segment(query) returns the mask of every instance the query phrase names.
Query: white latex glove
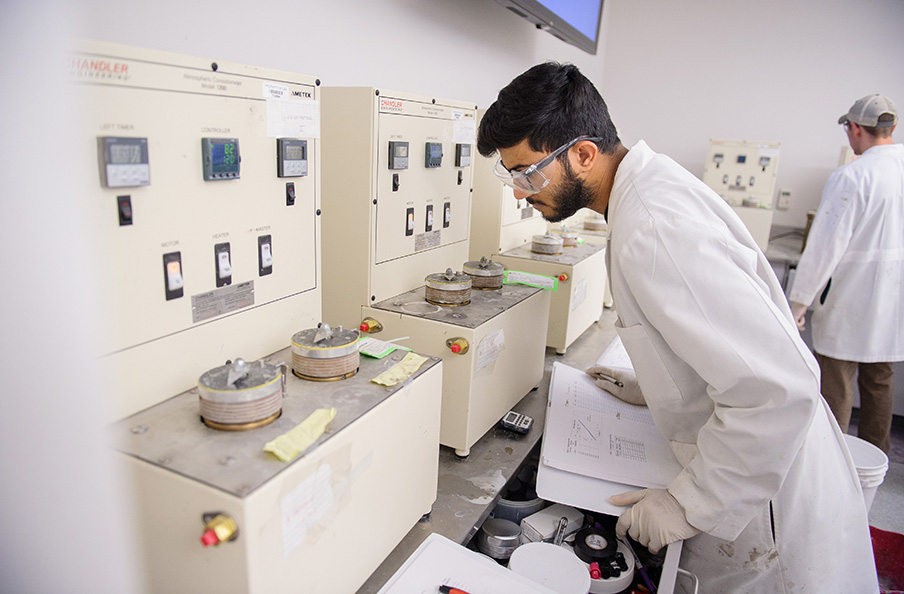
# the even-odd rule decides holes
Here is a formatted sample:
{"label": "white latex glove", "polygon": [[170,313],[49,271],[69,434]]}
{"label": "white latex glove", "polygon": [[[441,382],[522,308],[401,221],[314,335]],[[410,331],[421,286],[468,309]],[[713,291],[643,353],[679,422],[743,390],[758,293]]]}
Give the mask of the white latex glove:
{"label": "white latex glove", "polygon": [[797,324],[798,329],[801,331],[805,331],[805,318],[808,306],[800,303],[795,302],[791,302],[791,311],[794,318]]}
{"label": "white latex glove", "polygon": [[621,514],[616,525],[616,533],[620,539],[627,534],[655,554],[665,545],[694,536],[701,532],[687,522],[684,508],[666,489],[643,489],[611,496],[610,503],[620,506],[634,505]]}
{"label": "white latex glove", "polygon": [[587,369],[586,373],[592,376],[596,385],[612,394],[621,400],[628,403],[641,406],[647,406],[633,370],[621,368],[612,368],[604,366],[594,366]]}

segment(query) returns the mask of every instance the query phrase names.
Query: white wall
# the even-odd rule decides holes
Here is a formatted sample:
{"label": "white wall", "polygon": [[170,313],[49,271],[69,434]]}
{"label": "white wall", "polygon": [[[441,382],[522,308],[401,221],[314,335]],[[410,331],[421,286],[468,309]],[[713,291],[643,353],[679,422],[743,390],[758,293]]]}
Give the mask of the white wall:
{"label": "white wall", "polygon": [[[626,145],[643,138],[656,151],[669,154],[696,175],[701,177],[709,138],[782,141],[782,150],[778,170],[777,188],[792,189],[792,206],[787,212],[777,211],[773,223],[805,227],[807,210],[816,208],[826,179],[837,164],[841,148],[848,141],[837,120],[856,99],[870,93],[888,94],[904,110],[904,2],[897,0],[759,0],[754,2],[635,0],[609,0],[604,75],[600,87]],[[899,143],[904,137],[904,126],[894,136]]]}
{"label": "white wall", "polygon": [[267,0],[260,2],[225,0],[126,2],[107,0],[87,0],[81,4],[91,15],[82,32],[85,37],[314,75],[330,86],[373,86],[467,101],[487,108],[500,88],[533,64],[549,59],[574,63],[598,80],[603,68],[602,50],[595,57],[554,38],[491,0]]}

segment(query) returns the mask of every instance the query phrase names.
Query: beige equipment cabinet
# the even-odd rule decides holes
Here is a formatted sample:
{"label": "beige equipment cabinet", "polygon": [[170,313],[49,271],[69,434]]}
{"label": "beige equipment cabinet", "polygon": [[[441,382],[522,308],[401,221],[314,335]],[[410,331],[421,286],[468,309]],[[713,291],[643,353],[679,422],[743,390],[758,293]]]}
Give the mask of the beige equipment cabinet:
{"label": "beige equipment cabinet", "polygon": [[[82,103],[77,126],[79,149],[72,154],[80,163],[77,195],[90,215],[98,253],[90,283],[110,322],[98,339],[103,370],[117,397],[110,402],[111,420],[136,412],[193,386],[203,372],[239,355],[251,361],[284,348],[293,332],[321,322],[319,281],[320,197],[318,81],[312,77],[201,58],[82,40],[70,54],[70,78]],[[278,177],[276,140],[286,136],[306,144],[306,175],[294,177]],[[204,139],[211,139],[210,169],[219,168],[219,178],[204,180]]]}
{"label": "beige equipment cabinet", "polygon": [[[200,422],[198,378],[230,358],[291,360],[288,346],[294,333],[321,322],[320,265],[320,88],[315,77],[157,51],[79,40],[69,55],[70,80],[82,105],[76,128],[78,147],[68,154],[80,164],[72,198],[83,202],[99,252],[85,279],[110,318],[109,327],[96,338],[111,411],[118,421],[110,428],[120,463],[134,493],[135,540],[142,545],[147,592],[214,592],[255,593],[355,591],[433,503],[437,486],[441,361],[430,358],[406,384],[387,390],[368,381],[402,356],[362,361],[357,375],[339,382],[308,382],[288,376],[279,419],[249,431],[217,431]],[[295,427],[318,407],[338,409],[325,435],[300,458],[285,464],[261,449],[265,443]],[[209,516],[224,513],[237,525],[236,538],[206,548],[199,542]]]}
{"label": "beige equipment cabinet", "polygon": [[[323,89],[324,170],[323,211],[324,240],[323,307],[326,318],[356,326],[369,317],[379,322],[373,337],[384,341],[406,337],[400,344],[444,360],[443,398],[440,441],[464,457],[475,442],[542,379],[548,296],[527,287],[489,291],[472,291],[471,303],[454,307],[435,306],[424,301],[425,277],[451,268],[458,272],[469,259],[469,230],[476,136],[476,107],[472,104],[368,87],[328,87]],[[466,352],[455,354],[446,340],[464,338],[470,346]]]}
{"label": "beige equipment cabinet", "polygon": [[457,270],[467,261],[472,179],[472,153],[475,140],[475,105],[370,87],[324,87],[323,92],[323,233],[323,317],[354,328],[361,322],[361,307],[394,296],[424,283],[425,276],[453,267]]}
{"label": "beige equipment cabinet", "polygon": [[492,173],[496,157],[485,158],[478,155],[476,159],[474,198],[472,209],[472,258],[486,255],[511,270],[564,278],[551,296],[545,343],[561,354],[565,353],[568,346],[600,317],[604,303],[606,288],[605,245],[585,242],[576,247],[565,247],[560,255],[548,256],[531,253],[532,236],[545,234],[548,224],[533,208],[519,200],[515,200],[513,192]]}
{"label": "beige equipment cabinet", "polygon": [[725,199],[745,224],[762,250],[767,249],[774,211],[773,206],[781,142],[757,142],[738,140],[721,140],[711,139],[705,163],[702,181]]}
{"label": "beige equipment cabinet", "polygon": [[559,278],[557,290],[551,292],[550,308],[546,340],[546,345],[555,348],[557,353],[564,354],[570,344],[600,318],[604,302],[606,284],[605,245],[584,242],[574,247],[564,247],[559,255],[549,255],[532,253],[530,244],[501,253],[495,260],[510,270]]}
{"label": "beige equipment cabinet", "polygon": [[[363,315],[378,322],[383,330],[373,337],[381,339],[408,337],[403,343],[419,352],[443,358],[444,367],[440,444],[453,448],[459,457],[467,456],[472,445],[478,440],[530,391],[540,385],[545,363],[545,333],[549,311],[549,291],[518,285],[506,285],[502,289],[487,291],[473,290],[471,304],[450,308],[425,302],[423,286],[363,309]],[[460,351],[453,352],[452,347],[457,341]]]}
{"label": "beige equipment cabinet", "polygon": [[[438,440],[442,363],[433,357],[423,364],[412,379],[389,390],[369,381],[401,358],[404,352],[397,351],[383,360],[363,358],[357,375],[338,382],[310,382],[288,375],[282,416],[272,424],[245,432],[226,432],[208,428],[198,420],[197,390],[188,391],[113,425],[113,439],[123,454],[118,460],[134,488],[138,534],[131,535],[142,547],[147,592],[172,594],[206,592],[226,594],[330,594],[356,591],[431,507],[436,497],[439,452]],[[318,408],[338,409],[325,434],[300,457],[286,464],[261,449],[265,443],[291,430]],[[222,514],[232,519],[238,528],[234,538],[205,548],[200,541],[208,518]],[[268,358],[272,363],[291,362],[291,349],[285,349]]]}

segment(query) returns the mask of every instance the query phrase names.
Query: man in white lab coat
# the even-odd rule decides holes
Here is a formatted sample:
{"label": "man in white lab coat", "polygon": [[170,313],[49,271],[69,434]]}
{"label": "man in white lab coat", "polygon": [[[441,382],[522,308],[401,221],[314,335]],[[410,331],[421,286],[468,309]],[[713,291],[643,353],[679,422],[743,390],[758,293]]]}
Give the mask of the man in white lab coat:
{"label": "man in white lab coat", "polygon": [[810,230],[789,297],[799,328],[803,331],[807,307],[817,300],[812,319],[813,347],[821,369],[822,391],[843,431],[847,431],[851,416],[854,394],[853,386],[855,373],[860,394],[859,437],[889,452],[894,395],[892,362],[904,360],[904,145],[892,143],[892,134],[898,121],[894,103],[885,96],[875,94],[862,97],[839,120],[858,159],[836,170],[826,183],[819,208]]}
{"label": "man in white lab coat", "polygon": [[561,220],[585,206],[607,216],[610,232],[607,256],[619,334],[635,367],[637,387],[625,376],[623,399],[645,400],[658,427],[685,468],[666,489],[646,489],[612,497],[613,504],[631,507],[620,516],[617,527],[654,551],[685,538],[682,566],[700,578],[702,593],[861,593],[879,592],[865,509],[855,468],[828,407],[820,396],[818,366],[798,333],[790,308],[767,260],[741,221],[718,195],[669,158],[654,152],[642,141],[629,149],[621,144],[602,97],[575,66],[546,63],[531,68],[503,89],[480,123],[477,146],[484,157],[499,152],[496,174],[550,221]]}

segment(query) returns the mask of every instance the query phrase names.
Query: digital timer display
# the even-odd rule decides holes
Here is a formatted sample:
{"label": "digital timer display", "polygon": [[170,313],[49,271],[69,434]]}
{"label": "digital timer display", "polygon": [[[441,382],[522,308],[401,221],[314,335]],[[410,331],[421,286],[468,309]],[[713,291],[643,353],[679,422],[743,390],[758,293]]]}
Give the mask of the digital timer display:
{"label": "digital timer display", "polygon": [[306,176],[308,172],[308,150],[307,140],[291,138],[277,138],[277,173],[278,177],[299,177]]}
{"label": "digital timer display", "polygon": [[108,137],[98,137],[98,153],[102,187],[111,188],[144,186],[150,184],[148,149],[148,139],[143,137]]}

